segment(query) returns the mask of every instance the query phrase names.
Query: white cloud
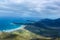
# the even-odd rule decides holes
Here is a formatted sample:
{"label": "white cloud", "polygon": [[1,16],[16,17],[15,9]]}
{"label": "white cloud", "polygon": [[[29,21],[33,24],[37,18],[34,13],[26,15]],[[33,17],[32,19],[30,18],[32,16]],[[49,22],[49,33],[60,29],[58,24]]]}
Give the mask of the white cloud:
{"label": "white cloud", "polygon": [[48,18],[60,18],[59,14],[60,16],[60,0],[28,0],[27,3],[27,7],[28,5],[29,9],[33,11],[34,10],[40,13],[38,14],[37,12],[37,15],[41,14],[40,15],[39,17]]}
{"label": "white cloud", "polygon": [[24,2],[24,0],[10,0],[7,2],[16,3],[14,4],[19,4]]}
{"label": "white cloud", "polygon": [[[29,16],[34,17],[49,18],[60,18],[59,14],[60,16],[60,0],[3,0],[5,1],[0,1],[0,10],[2,10],[3,8],[4,13],[5,12],[9,11],[8,12],[10,11],[13,12],[14,15],[14,13],[18,15],[16,16],[19,16],[19,14],[23,16],[24,17],[31,17]],[[4,11],[4,10],[8,10],[6,11]]]}

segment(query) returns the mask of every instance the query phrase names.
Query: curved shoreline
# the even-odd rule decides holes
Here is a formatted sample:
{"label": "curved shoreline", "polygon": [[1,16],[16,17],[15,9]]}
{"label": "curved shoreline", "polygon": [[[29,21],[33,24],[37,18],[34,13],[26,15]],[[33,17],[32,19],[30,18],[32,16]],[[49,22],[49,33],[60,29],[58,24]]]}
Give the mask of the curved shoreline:
{"label": "curved shoreline", "polygon": [[1,31],[0,32],[10,32],[18,30],[23,28],[27,26],[25,25],[21,25],[20,27],[13,29],[9,30],[5,30]]}

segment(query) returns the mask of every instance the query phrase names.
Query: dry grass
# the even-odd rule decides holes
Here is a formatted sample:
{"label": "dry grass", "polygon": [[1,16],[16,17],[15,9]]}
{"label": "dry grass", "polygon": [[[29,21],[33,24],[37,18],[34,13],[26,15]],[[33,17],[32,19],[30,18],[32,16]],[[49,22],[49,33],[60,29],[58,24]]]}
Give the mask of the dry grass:
{"label": "dry grass", "polygon": [[7,33],[4,32],[0,33],[0,40],[52,40],[48,37],[44,37],[40,35],[38,35],[29,31],[25,29],[21,29],[13,32],[8,33],[6,32]]}

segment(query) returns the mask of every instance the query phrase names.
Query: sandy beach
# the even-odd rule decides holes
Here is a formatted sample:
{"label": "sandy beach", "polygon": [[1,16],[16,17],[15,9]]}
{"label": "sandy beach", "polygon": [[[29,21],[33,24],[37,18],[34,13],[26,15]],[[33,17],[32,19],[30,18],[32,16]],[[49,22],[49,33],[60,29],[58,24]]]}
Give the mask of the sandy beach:
{"label": "sandy beach", "polygon": [[0,32],[10,32],[18,30],[23,28],[27,26],[25,25],[21,25],[20,27],[13,29],[9,30],[5,30],[1,31]]}

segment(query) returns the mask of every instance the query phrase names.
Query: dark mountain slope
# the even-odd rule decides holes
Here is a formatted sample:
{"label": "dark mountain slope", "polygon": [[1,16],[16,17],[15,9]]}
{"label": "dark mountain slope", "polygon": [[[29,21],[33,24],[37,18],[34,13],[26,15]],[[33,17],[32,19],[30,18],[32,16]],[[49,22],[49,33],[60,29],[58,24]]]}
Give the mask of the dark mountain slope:
{"label": "dark mountain slope", "polygon": [[[24,28],[26,29],[37,34],[43,35],[44,36],[57,37],[57,36],[60,37],[60,30],[59,32],[60,28],[60,19],[54,19],[56,20],[48,19],[43,19],[39,21],[34,23],[34,25],[31,25]],[[37,30],[39,31],[36,31]]]}

